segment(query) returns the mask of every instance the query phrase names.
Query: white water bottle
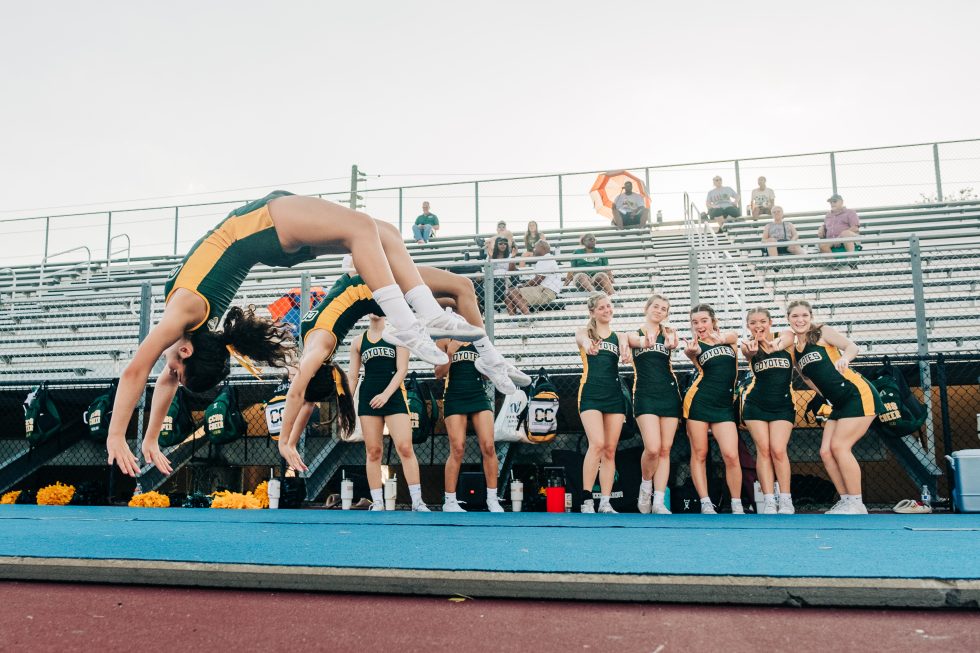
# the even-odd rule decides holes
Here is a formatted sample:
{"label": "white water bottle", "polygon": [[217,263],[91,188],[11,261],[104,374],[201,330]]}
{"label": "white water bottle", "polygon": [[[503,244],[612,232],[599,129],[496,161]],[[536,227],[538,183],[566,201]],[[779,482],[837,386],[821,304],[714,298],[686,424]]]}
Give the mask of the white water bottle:
{"label": "white water bottle", "polygon": [[925,506],[931,506],[931,494],[927,484],[923,484],[921,490],[921,503]]}
{"label": "white water bottle", "polygon": [[394,475],[385,482],[384,487],[385,511],[392,511],[396,509],[397,487],[397,475]]}

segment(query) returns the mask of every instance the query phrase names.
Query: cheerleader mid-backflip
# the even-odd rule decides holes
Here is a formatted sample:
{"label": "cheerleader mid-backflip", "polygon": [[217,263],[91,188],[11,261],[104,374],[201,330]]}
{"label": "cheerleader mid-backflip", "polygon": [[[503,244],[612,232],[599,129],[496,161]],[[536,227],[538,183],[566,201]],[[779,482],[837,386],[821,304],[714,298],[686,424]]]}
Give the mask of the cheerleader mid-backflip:
{"label": "cheerleader mid-backflip", "polygon": [[742,476],[738,452],[738,435],[735,419],[735,399],[734,392],[737,375],[737,334],[733,332],[720,333],[713,308],[705,303],[691,308],[690,315],[693,338],[685,345],[684,352],[692,361],[696,369],[696,378],[684,397],[684,415],[687,421],[687,431],[691,446],[691,476],[700,499],[702,514],[717,514],[709,497],[706,473],[706,459],[708,452],[708,427],[719,445],[726,469],[726,480],[731,496],[731,509],[733,514],[744,514],[741,498]]}
{"label": "cheerleader mid-backflip", "polygon": [[848,367],[858,354],[858,346],[829,325],[814,323],[810,303],[799,300],[789,304],[786,315],[791,329],[782,333],[776,347],[790,347],[798,369],[806,382],[831,404],[832,410],[824,426],[820,454],[829,475],[840,496],[839,500],[826,514],[868,514],[862,496],[860,466],[852,451],[853,446],[867,431],[877,414],[884,412],[884,407],[876,391],[864,377]]}
{"label": "cheerleader mid-backflip", "polygon": [[605,293],[595,293],[589,297],[587,304],[590,316],[588,325],[577,329],[575,336],[583,363],[583,369],[578,396],[578,405],[581,419],[589,444],[583,465],[583,494],[581,504],[581,513],[595,513],[592,490],[598,474],[600,487],[599,513],[615,513],[610,501],[615,475],[615,455],[625,418],[625,401],[619,376],[619,363],[629,361],[629,346],[625,334],[622,338],[612,330],[613,305]]}
{"label": "cheerleader mid-backflip", "polygon": [[[791,472],[787,449],[796,415],[791,389],[793,365],[788,346],[781,349],[774,347],[771,316],[768,310],[760,307],[749,310],[746,319],[751,338],[742,343],[742,351],[748,361],[752,379],[742,395],[741,416],[756,446],[756,469],[764,497],[764,503],[759,514],[793,514],[795,510],[792,502],[790,482]],[[780,488],[778,503],[774,492],[774,470]]]}
{"label": "cheerleader mid-backflip", "polygon": [[670,306],[666,297],[656,294],[647,299],[644,312],[646,317],[644,327],[628,335],[634,369],[633,410],[644,444],[644,450],[641,457],[641,485],[637,503],[640,513],[671,514],[665,503],[665,493],[670,471],[670,452],[682,410],[682,402],[677,381],[671,366],[671,355],[678,345],[677,332],[665,325]]}
{"label": "cheerleader mid-backflip", "polygon": [[290,361],[292,340],[287,330],[240,308],[231,308],[220,332],[215,329],[252,267],[258,263],[287,268],[321,254],[347,251],[365,271],[364,280],[387,315],[399,342],[433,365],[446,361],[445,354],[434,345],[429,336],[473,340],[486,336],[484,330],[444,312],[423,282],[396,228],[363,214],[321,199],[293,195],[282,190],[237,209],[197,242],[165,283],[165,308],[162,318],[150,331],[121,375],[107,439],[108,461],[132,477],[140,473],[139,462],[126,443],[127,429],[154,365],[163,354],[167,363],[155,383],[148,425],[142,448],[145,460],[168,474],[172,468],[158,446],[158,434],[179,383],[196,393],[212,388],[230,373],[230,354],[243,355],[262,363],[283,367]]}

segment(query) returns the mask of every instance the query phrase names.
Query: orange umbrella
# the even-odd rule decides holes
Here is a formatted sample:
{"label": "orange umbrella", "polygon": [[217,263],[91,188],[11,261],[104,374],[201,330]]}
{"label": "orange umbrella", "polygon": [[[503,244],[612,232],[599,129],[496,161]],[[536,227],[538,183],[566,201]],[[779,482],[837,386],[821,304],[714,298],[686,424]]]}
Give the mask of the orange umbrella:
{"label": "orange umbrella", "polygon": [[612,210],[616,197],[622,192],[624,184],[628,181],[632,182],[633,192],[643,197],[646,208],[650,208],[651,202],[643,183],[639,178],[629,172],[621,170],[607,172],[599,175],[590,190],[590,194],[597,212],[611,220],[613,216]]}

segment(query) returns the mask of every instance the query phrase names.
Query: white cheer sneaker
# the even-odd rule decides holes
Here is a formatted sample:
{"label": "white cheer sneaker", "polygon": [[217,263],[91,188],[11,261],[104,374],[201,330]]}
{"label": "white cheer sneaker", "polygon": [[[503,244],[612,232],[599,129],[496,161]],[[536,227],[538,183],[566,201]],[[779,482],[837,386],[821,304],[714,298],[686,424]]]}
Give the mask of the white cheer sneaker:
{"label": "white cheer sneaker", "polygon": [[441,365],[450,362],[447,354],[435,345],[429,333],[423,325],[417,321],[408,329],[396,330],[390,325],[383,331],[383,338],[394,345],[406,347],[419,358],[433,365]]}
{"label": "white cheer sneaker", "polygon": [[492,365],[486,362],[483,357],[478,357],[474,363],[476,370],[485,376],[488,377],[498,391],[505,395],[516,392],[517,389],[514,383],[510,378],[505,367],[501,365]]}
{"label": "white cheer sneaker", "polygon": [[462,342],[473,342],[486,336],[485,329],[470,324],[461,316],[447,307],[444,312],[426,321],[424,325],[432,339],[450,338]]}

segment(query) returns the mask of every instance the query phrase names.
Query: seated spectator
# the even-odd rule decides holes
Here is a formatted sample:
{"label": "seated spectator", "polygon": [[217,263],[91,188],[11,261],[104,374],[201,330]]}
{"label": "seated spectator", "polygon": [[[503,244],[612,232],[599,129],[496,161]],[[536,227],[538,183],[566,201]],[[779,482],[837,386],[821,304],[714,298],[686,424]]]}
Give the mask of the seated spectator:
{"label": "seated spectator", "polygon": [[612,208],[613,216],[613,225],[620,229],[635,226],[646,227],[649,223],[649,210],[645,205],[645,198],[641,195],[633,193],[633,186],[631,181],[626,181],[621,192],[615,200]]}
{"label": "seated spectator", "polygon": [[[859,233],[859,218],[855,211],[844,207],[843,199],[840,195],[835,193],[828,200],[832,209],[825,216],[824,224],[818,230],[818,238],[832,240],[838,238],[856,237]],[[823,253],[830,253],[833,247],[843,245],[844,250],[851,252],[855,251],[856,240],[846,242],[819,243],[819,250]]]}
{"label": "seated spectator", "polygon": [[494,245],[490,259],[500,259],[502,260],[492,262],[494,287],[494,301],[505,299],[506,291],[510,277],[507,273],[516,269],[514,263],[510,260],[512,252],[511,253],[510,244],[506,237],[498,236],[494,241]]}
{"label": "seated spectator", "polygon": [[769,256],[774,257],[787,254],[802,255],[804,250],[798,245],[779,245],[779,243],[798,240],[798,231],[792,223],[784,220],[784,213],[782,207],[773,205],[772,210],[773,222],[768,224],[763,228],[762,242],[773,245],[766,248]]}
{"label": "seated spectator", "polygon": [[549,304],[555,300],[562,287],[562,280],[557,261],[551,253],[551,247],[547,241],[542,240],[536,243],[533,251],[535,257],[541,257],[534,264],[535,276],[524,283],[511,287],[507,294],[506,303],[508,313],[513,315],[519,312],[525,315],[530,313],[529,306],[537,306]]}
{"label": "seated spectator", "polygon": [[418,244],[423,244],[429,241],[439,228],[439,222],[438,217],[430,212],[430,205],[428,201],[422,203],[422,214],[417,217],[413,226],[413,236]]}
{"label": "seated spectator", "polygon": [[[523,238],[524,244],[524,251],[519,255],[524,258],[533,256],[533,249],[535,244],[540,240],[547,240],[547,237],[539,231],[536,221],[529,221]],[[525,263],[521,262],[519,267],[524,267]]]}
{"label": "seated spectator", "polygon": [[496,238],[501,237],[507,238],[512,253],[516,249],[515,240],[512,232],[508,229],[505,221],[501,220],[497,224],[495,236],[487,239],[477,238],[477,245],[485,247],[487,256],[492,257]]}
{"label": "seated spectator", "polygon": [[[581,257],[572,260],[573,270],[568,272],[566,278],[566,283],[571,282],[580,288],[589,292],[600,290],[609,295],[613,295],[613,273],[609,268],[609,260],[604,256],[599,256],[605,252],[602,248],[596,247],[596,236],[591,233],[585,233],[580,240],[581,247],[572,253]],[[587,271],[574,271],[581,268],[587,268]]]}
{"label": "seated spectator", "polygon": [[707,193],[706,204],[709,218],[716,219],[719,233],[723,231],[727,217],[736,218],[740,217],[739,199],[737,193],[729,187],[722,185],[722,179],[719,175],[713,178],[714,188]]}
{"label": "seated spectator", "polygon": [[753,190],[751,194],[751,216],[756,219],[761,215],[771,215],[772,209],[775,199],[774,191],[766,186],[766,178],[761,175],[758,179],[759,187]]}

